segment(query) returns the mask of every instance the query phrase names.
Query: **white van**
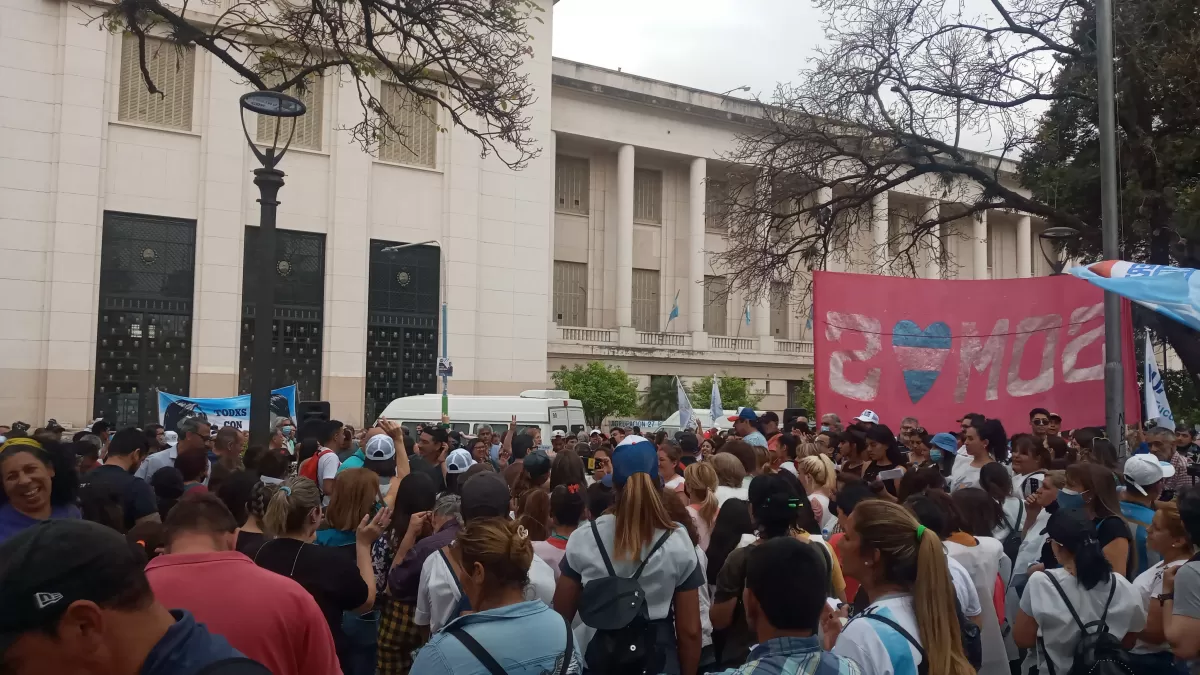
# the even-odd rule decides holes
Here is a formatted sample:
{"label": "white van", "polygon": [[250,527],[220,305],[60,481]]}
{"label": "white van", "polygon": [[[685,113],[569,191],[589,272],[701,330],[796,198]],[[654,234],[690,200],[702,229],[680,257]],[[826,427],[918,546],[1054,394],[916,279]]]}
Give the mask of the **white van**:
{"label": "white van", "polygon": [[[505,434],[515,414],[519,428],[534,426],[541,428],[543,445],[549,445],[552,431],[561,429],[571,437],[587,429],[581,401],[569,398],[568,392],[561,390],[526,390],[515,396],[485,396],[449,395],[448,402],[450,429],[476,436],[481,426],[488,425],[498,434]],[[415,434],[417,424],[435,422],[441,419],[441,394],[425,394],[394,399],[384,410],[380,417],[399,423]]]}
{"label": "white van", "polygon": [[[701,422],[705,431],[715,427],[722,430],[732,429],[733,423],[727,418],[737,415],[738,409],[734,410],[724,410],[721,418],[714,424],[709,410],[695,410],[695,415]],[[659,429],[672,434],[680,430],[680,415],[678,411],[668,417],[664,421]],[[766,411],[755,411],[760,416]]]}

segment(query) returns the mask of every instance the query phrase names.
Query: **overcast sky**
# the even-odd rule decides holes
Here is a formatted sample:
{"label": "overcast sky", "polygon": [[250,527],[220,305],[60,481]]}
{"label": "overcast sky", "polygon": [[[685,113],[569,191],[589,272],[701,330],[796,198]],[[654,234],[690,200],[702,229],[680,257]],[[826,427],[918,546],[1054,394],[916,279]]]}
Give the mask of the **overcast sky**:
{"label": "overcast sky", "polygon": [[749,84],[753,92],[769,96],[777,82],[794,80],[822,37],[818,13],[807,0],[559,0],[554,9],[554,56],[683,85],[718,92]]}

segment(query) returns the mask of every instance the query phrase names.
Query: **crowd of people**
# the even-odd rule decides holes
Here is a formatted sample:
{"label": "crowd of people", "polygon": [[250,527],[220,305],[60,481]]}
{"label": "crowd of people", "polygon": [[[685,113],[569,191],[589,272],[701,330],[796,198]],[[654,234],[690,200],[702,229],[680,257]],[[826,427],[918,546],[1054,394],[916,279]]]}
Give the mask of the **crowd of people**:
{"label": "crowd of people", "polygon": [[725,430],[642,433],[640,429],[552,430],[545,446],[538,427],[482,428],[475,437],[448,430],[448,418],[409,429],[386,420],[359,432],[332,420],[279,421],[266,446],[249,445],[243,432],[192,416],[168,432],[161,427],[113,429],[102,421],[68,438],[60,425],[0,427],[0,671],[18,674],[225,675],[645,673],[779,675],[1056,675],[1123,672],[1150,675],[1186,673],[1200,646],[1200,498],[1190,471],[1200,449],[1187,426],[1130,431],[1128,458],[1098,429],[1063,430],[1060,417],[1039,407],[1029,413],[1029,430],[1010,435],[999,420],[966,413],[955,429],[931,433],[909,416],[894,431],[869,409],[844,425],[836,414],[788,419],[742,407]]}

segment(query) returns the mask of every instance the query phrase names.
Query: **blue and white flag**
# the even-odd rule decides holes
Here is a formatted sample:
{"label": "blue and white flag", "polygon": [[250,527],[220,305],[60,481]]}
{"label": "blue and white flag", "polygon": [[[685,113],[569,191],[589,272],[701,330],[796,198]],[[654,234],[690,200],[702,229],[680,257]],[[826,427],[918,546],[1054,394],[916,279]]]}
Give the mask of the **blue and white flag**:
{"label": "blue and white flag", "polygon": [[678,407],[680,419],[679,425],[681,429],[685,429],[694,428],[696,416],[687,392],[678,377],[676,377]]}
{"label": "blue and white flag", "polygon": [[678,317],[680,313],[678,304],[679,292],[677,289],[674,300],[673,305],[668,318],[668,323],[672,320]]}
{"label": "blue and white flag", "polygon": [[1200,271],[1195,269],[1143,264],[1111,260],[1070,269],[1069,273],[1104,289],[1118,294],[1196,330],[1200,330]]}
{"label": "blue and white flag", "polygon": [[1145,347],[1144,386],[1144,399],[1147,419],[1163,427],[1174,430],[1175,424],[1165,392],[1164,383],[1159,372],[1150,336],[1147,331]]}
{"label": "blue and white flag", "polygon": [[712,381],[712,385],[709,411],[712,418],[713,425],[716,426],[717,421],[723,416],[723,406],[719,386],[719,377],[714,374]]}
{"label": "blue and white flag", "polygon": [[[196,398],[175,395],[160,391],[157,394],[159,413],[159,421],[167,431],[177,431],[178,424],[188,417],[199,416],[204,418],[215,428],[231,427],[240,430],[249,430],[249,422],[251,398],[249,394],[225,398]],[[270,402],[271,429],[280,418],[290,418],[294,423],[297,419],[296,407],[297,397],[297,385],[289,385],[272,391]]]}
{"label": "blue and white flag", "polygon": [[747,303],[744,307],[744,320],[746,325],[749,326],[751,325],[751,316],[749,306]]}

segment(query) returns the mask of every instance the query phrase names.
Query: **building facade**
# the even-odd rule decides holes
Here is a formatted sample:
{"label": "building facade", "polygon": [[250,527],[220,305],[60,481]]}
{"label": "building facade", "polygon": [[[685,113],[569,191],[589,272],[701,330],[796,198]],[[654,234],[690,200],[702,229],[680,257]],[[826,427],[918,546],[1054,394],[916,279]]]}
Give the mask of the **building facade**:
{"label": "building facade", "polygon": [[[292,149],[279,167],[288,174],[280,196],[276,261],[260,267],[255,257],[259,208],[250,173],[257,165],[244,137],[238,97],[248,89],[207,52],[152,45],[150,65],[164,96],[150,96],[139,79],[133,39],[88,25],[87,8],[56,0],[29,0],[0,7],[0,230],[0,420],[58,421],[81,426],[99,415],[120,423],[145,423],[156,417],[155,391],[219,398],[248,392],[256,308],[247,290],[268,282],[276,287],[274,385],[298,383],[301,398],[329,400],[335,417],[358,424],[370,420],[392,397],[436,391],[435,362],[441,351],[440,303],[447,304],[447,355],[455,365],[450,394],[507,394],[544,386],[557,368],[596,359],[621,365],[646,389],[654,376],[728,374],[753,378],[768,407],[781,408],[812,366],[811,322],[794,289],[776,288],[769,298],[740,298],[710,258],[725,246],[722,224],[712,208],[730,167],[722,161],[756,107],[750,102],[551,58],[551,21],[530,24],[535,51],[526,68],[538,97],[529,112],[541,154],[520,171],[511,170],[432,109],[411,111],[400,91],[376,81],[382,101],[404,116],[409,139],[366,154],[343,129],[361,113],[354,89],[335,72],[313,81],[303,96],[310,111],[298,124]],[[957,269],[930,264],[931,274],[969,278],[1026,276],[1043,272],[1034,222],[1015,214],[991,213],[946,240]],[[918,198],[918,191],[891,193],[879,213],[896,213]],[[264,142],[274,129],[250,118],[248,132]],[[390,253],[385,247],[433,241]],[[892,225],[885,214],[871,236]]]}

